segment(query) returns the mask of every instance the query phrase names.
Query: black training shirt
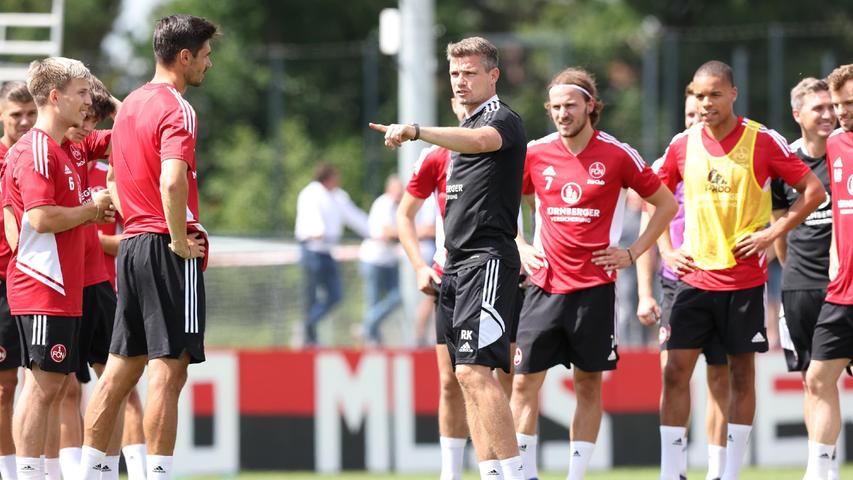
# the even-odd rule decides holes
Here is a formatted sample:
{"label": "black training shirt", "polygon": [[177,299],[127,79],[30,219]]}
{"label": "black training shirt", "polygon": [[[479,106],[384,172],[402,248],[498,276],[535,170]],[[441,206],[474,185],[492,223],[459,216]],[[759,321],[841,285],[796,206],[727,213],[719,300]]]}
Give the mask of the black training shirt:
{"label": "black training shirt", "polygon": [[495,95],[479,107],[477,111],[462,123],[461,127],[473,129],[488,126],[495,128],[502,138],[502,145],[498,151],[472,154],[452,153],[447,173],[447,196],[444,222],[447,257],[444,271],[451,273],[463,268],[482,264],[492,257],[497,257],[513,268],[520,268],[520,262],[515,240],[520,202],[523,165],[526,153],[526,138],[521,118]]}
{"label": "black training shirt", "polygon": [[[782,276],[782,290],[798,290],[825,289],[828,283],[829,253],[832,231],[832,206],[826,157],[814,158],[806,155],[799,140],[790,146],[819,179],[828,193],[826,200],[800,224],[787,233],[787,255]],[[778,179],[772,181],[772,201],[774,210],[788,210],[798,198],[799,194],[796,190]]]}

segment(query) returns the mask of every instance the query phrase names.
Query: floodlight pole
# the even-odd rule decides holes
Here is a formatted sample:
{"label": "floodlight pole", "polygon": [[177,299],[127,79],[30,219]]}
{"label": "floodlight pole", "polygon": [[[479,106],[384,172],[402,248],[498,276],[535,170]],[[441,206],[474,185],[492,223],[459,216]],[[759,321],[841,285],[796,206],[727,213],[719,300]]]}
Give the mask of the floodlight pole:
{"label": "floodlight pole", "polygon": [[[435,79],[436,65],[434,23],[434,0],[399,0],[400,24],[400,47],[398,55],[398,97],[399,101],[398,122],[417,123],[424,125],[436,125]],[[423,297],[417,289],[413,270],[408,262],[401,261],[401,280],[400,284],[403,301],[404,319],[401,339],[407,344],[413,344],[413,326],[418,304]],[[398,168],[400,177],[405,183],[410,177],[421,150],[427,146],[424,142],[406,142],[398,152]]]}

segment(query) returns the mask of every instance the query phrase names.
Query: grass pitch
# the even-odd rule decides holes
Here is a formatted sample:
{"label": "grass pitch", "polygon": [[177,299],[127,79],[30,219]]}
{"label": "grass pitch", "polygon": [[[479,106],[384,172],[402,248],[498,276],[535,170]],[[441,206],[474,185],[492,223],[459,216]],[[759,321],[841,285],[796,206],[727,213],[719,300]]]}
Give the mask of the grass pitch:
{"label": "grass pitch", "polygon": [[[244,473],[234,477],[202,476],[187,477],[183,480],[220,480],[224,478],[230,478],[234,480],[333,480],[363,480],[386,479],[417,480],[437,480],[437,473],[429,475],[396,475],[392,474],[380,475],[361,472],[346,472],[334,475],[321,475],[308,472],[282,473],[275,473]],[[659,480],[659,470],[655,468],[621,468],[605,471],[596,471],[588,473],[586,478],[590,480]],[[758,469],[754,468],[745,469],[740,478],[744,480],[801,480],[805,470],[805,465],[801,468],[773,469],[769,468]],[[564,480],[566,475],[565,471],[540,474],[540,480]],[[839,478],[853,478],[853,463],[843,466]],[[690,470],[690,479],[704,479],[705,471],[699,470]],[[464,480],[477,480],[479,477],[475,471],[467,471]]]}

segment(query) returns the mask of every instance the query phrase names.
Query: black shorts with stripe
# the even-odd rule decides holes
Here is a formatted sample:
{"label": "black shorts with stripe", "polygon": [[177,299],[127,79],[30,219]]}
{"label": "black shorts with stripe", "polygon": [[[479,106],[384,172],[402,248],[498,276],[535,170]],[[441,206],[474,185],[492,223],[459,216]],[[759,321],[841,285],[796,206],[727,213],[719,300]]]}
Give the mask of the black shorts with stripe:
{"label": "black shorts with stripe", "polygon": [[[518,327],[520,319],[520,313],[522,308],[526,287],[523,286],[527,276],[523,275],[519,279],[519,286],[516,297],[510,329],[510,342],[515,344],[516,340]],[[443,324],[437,314],[435,323],[436,337],[436,343],[442,345],[446,345],[446,333],[448,326]],[[430,282],[435,291],[435,299],[436,307],[438,304],[438,293],[440,290],[440,285]],[[441,317],[441,319],[448,320],[448,317]]]}
{"label": "black shorts with stripe", "polygon": [[169,249],[170,237],[165,234],[146,233],[121,240],[117,260],[117,281],[118,299],[110,352],[124,356],[147,355],[149,359],[162,358],[178,358],[186,351],[189,355],[191,364],[204,362],[205,296],[201,258],[186,260],[176,255]]}
{"label": "black shorts with stripe", "polygon": [[76,373],[78,381],[86,383],[91,380],[89,365],[100,364],[105,364],[108,357],[116,309],[116,295],[110,282],[106,281],[97,284],[84,287],[83,292],[83,311],[79,339],[79,367]]}
{"label": "black shorts with stripe", "polygon": [[811,359],[823,361],[841,359],[853,359],[853,305],[845,305],[825,302],[822,307],[815,327],[811,352]]}
{"label": "black shorts with stripe", "polygon": [[81,317],[66,317],[43,315],[19,315],[15,317],[20,334],[21,363],[27,368],[32,368],[32,364],[36,364],[41,370],[58,373],[67,374],[77,371],[79,363],[78,358],[78,343]]}
{"label": "black shorts with stripe", "polygon": [[0,279],[0,371],[21,367],[23,365],[21,353],[21,342],[19,330],[15,318],[11,315],[6,293],[6,282]]}
{"label": "black shorts with stripe", "polygon": [[789,372],[806,371],[811,359],[812,342],[815,329],[826,295],[826,289],[813,289],[809,290],[785,290],[781,292],[782,308],[780,314],[780,338]]}
{"label": "black shorts with stripe", "polygon": [[528,286],[521,314],[522,321],[519,327],[516,350],[514,356],[515,372],[521,374],[541,372],[560,364],[570,368],[573,364],[582,371],[595,372],[615,369],[619,357],[615,337],[615,284],[609,283],[564,294],[550,293],[535,285]]}
{"label": "black shorts with stripe", "polygon": [[[661,307],[661,315],[659,337],[661,350],[666,350],[666,341],[669,337],[670,321],[674,300],[680,281],[661,277],[661,289],[663,293]],[[727,357],[725,349],[718,335],[716,334],[711,336],[702,348],[702,352],[705,357],[707,365],[728,365]]]}
{"label": "black shorts with stripe", "polygon": [[444,274],[439,295],[436,322],[443,326],[445,339],[453,365],[464,364],[481,365],[510,372],[510,336],[519,276],[517,267],[509,268],[498,258],[491,258],[483,264]]}
{"label": "black shorts with stripe", "polygon": [[672,309],[669,329],[661,339],[667,349],[701,349],[715,334],[720,340],[727,355],[755,352],[767,352],[768,344],[765,323],[765,289],[763,285],[739,290],[725,291],[713,291],[697,288],[681,281],[678,286]]}

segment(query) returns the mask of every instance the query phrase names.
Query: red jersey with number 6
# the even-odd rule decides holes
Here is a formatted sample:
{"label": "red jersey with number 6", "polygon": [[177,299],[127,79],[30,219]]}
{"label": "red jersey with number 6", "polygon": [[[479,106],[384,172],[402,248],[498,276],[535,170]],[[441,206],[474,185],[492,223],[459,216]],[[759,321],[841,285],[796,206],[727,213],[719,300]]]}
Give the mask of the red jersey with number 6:
{"label": "red jersey with number 6", "polygon": [[529,143],[526,156],[522,191],[524,195],[535,194],[536,232],[533,245],[545,252],[546,266],[532,273],[529,280],[547,292],[562,294],[614,282],[617,274],[592,263],[592,253],[619,244],[624,216],[626,188],[631,188],[644,198],[652,195],[660,188],[661,182],[640,156],[637,151],[606,133],[596,130],[585,148],[577,156],[569,151],[556,133]]}
{"label": "red jersey with number 6", "polygon": [[12,315],[82,316],[82,303],[84,252],[84,229],[77,227],[57,233],[38,233],[29,221],[29,210],[44,206],[76,207],[83,204],[82,181],[71,160],[61,147],[48,134],[34,127],[14,145],[7,155],[7,169],[4,179],[4,206],[12,206],[18,227],[19,235],[18,247],[9,264],[7,284],[8,301]]}

